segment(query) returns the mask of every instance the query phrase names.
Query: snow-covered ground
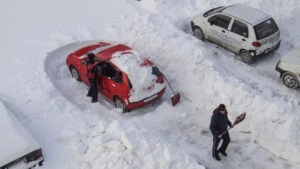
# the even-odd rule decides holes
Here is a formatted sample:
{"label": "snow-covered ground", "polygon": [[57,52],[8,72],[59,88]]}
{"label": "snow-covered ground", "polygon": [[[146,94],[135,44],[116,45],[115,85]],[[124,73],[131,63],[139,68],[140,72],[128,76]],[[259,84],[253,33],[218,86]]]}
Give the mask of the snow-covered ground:
{"label": "snow-covered ground", "polygon": [[[0,4],[1,42],[0,48],[2,61],[0,63],[0,96],[12,113],[16,116],[42,147],[45,158],[45,165],[40,168],[50,169],[69,168],[91,169],[126,168],[131,169],[150,168],[160,169],[204,168],[203,164],[209,169],[221,168],[228,169],[244,168],[249,169],[300,169],[300,91],[286,88],[281,82],[278,74],[274,69],[277,62],[282,55],[296,46],[300,46],[300,35],[298,31],[300,24],[300,4],[298,0],[184,0],[140,0],[116,0],[103,2],[94,0],[83,1],[59,0],[46,1],[26,0],[28,1],[6,0]],[[159,100],[150,105],[125,114],[119,112],[103,97],[99,97],[99,104],[91,104],[90,99],[86,97],[87,87],[71,78],[65,63],[66,55],[82,46],[92,43],[98,40],[114,41],[127,44],[143,56],[151,59],[171,81],[174,88],[182,94],[182,101],[176,107],[172,107],[169,98],[171,94],[170,90]],[[282,44],[279,50],[258,60],[251,66],[242,63],[240,59],[229,51],[207,42],[202,42],[193,37],[190,27],[190,21],[193,16],[216,6],[233,4],[242,3],[262,10],[272,15],[278,24],[281,31]],[[247,120],[231,131],[231,143],[228,149],[229,157],[222,157],[222,162],[216,162],[211,156],[212,137],[208,127],[213,109],[221,103],[225,103],[229,111],[229,115],[232,120],[240,113],[247,111]]]}

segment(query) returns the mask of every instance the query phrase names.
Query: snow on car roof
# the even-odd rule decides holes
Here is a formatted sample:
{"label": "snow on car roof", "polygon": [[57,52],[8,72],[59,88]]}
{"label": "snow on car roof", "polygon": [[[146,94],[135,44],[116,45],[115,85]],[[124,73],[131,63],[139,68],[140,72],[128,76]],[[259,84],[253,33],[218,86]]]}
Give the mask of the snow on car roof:
{"label": "snow on car roof", "polygon": [[292,64],[296,64],[300,65],[300,46],[298,47],[297,47],[294,49],[290,51],[281,58],[281,62],[284,62]]}
{"label": "snow on car roof", "polygon": [[38,144],[22,125],[14,116],[10,110],[4,104],[0,98],[0,127],[1,125],[0,132],[1,143],[0,146],[0,167],[21,157],[31,152],[40,148]]}
{"label": "snow on car roof", "polygon": [[236,5],[232,5],[224,9],[222,12],[223,13],[234,16],[252,25],[255,25],[271,17],[267,14],[257,9],[241,4],[234,4]]}

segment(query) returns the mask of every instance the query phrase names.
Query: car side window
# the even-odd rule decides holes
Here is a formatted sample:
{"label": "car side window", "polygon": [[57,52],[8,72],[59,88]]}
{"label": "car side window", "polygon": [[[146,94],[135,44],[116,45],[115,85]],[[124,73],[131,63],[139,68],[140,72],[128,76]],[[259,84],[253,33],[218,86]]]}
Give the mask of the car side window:
{"label": "car side window", "polygon": [[210,21],[211,25],[215,25],[222,28],[227,29],[230,23],[231,19],[232,18],[224,15],[218,14],[220,15],[216,15],[209,19],[209,23]]}
{"label": "car side window", "polygon": [[121,72],[118,70],[113,66],[107,62],[104,62],[103,65],[103,70],[102,74],[107,77],[116,82],[121,84],[122,82],[122,72]]}
{"label": "car side window", "polygon": [[236,19],[233,23],[231,30],[233,32],[241,36],[248,38],[248,29],[247,25],[237,20]]}

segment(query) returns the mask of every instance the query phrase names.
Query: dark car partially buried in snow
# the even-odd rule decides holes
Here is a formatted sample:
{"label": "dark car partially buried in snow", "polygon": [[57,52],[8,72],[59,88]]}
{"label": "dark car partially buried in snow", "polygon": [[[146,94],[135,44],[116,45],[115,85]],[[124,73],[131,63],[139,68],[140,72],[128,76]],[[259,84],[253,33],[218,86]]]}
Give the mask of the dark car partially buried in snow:
{"label": "dark car partially buried in snow", "polygon": [[87,59],[87,54],[94,53],[102,66],[103,70],[98,79],[98,91],[110,100],[114,102],[115,106],[123,111],[128,111],[132,109],[140,107],[150,103],[160,98],[165,92],[165,84],[163,75],[155,65],[150,60],[140,57],[138,53],[127,46],[122,44],[117,44],[106,42],[100,42],[83,47],[69,54],[66,60],[67,65],[72,75],[76,80],[85,82],[89,86],[90,84],[87,77],[87,68],[86,64],[82,64],[83,61]]}

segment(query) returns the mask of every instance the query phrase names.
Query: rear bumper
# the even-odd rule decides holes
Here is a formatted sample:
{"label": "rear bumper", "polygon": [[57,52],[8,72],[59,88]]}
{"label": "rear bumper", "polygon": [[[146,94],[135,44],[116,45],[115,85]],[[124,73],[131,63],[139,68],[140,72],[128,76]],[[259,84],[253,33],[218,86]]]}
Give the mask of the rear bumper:
{"label": "rear bumper", "polygon": [[161,91],[149,97],[137,102],[131,103],[126,104],[126,109],[133,109],[141,107],[146,105],[160,98],[165,92],[165,88],[164,87]]}
{"label": "rear bumper", "polygon": [[251,55],[255,56],[259,56],[267,54],[271,52],[279,49],[281,43],[280,39],[276,44],[277,45],[273,45],[272,47],[262,50],[251,50],[250,52],[254,53]]}
{"label": "rear bumper", "polygon": [[41,157],[34,161],[33,161],[26,163],[25,161],[21,160],[20,161],[7,166],[5,166],[10,168],[8,169],[18,169],[23,168],[25,169],[34,168],[38,166],[42,166],[44,161],[44,157],[42,155]]}

